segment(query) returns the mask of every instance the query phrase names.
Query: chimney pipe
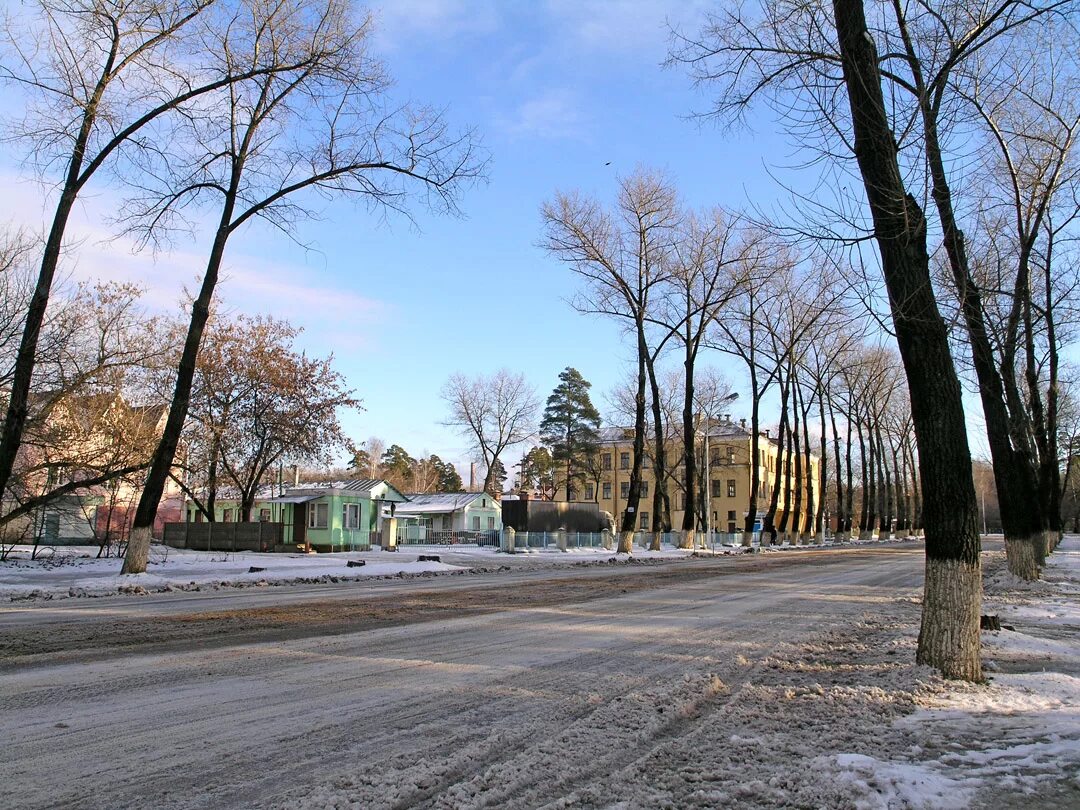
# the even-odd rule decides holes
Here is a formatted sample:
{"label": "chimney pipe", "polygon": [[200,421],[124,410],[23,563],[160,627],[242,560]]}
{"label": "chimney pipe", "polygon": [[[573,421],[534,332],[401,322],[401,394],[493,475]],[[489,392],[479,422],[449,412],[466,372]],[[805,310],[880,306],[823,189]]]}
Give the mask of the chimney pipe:
{"label": "chimney pipe", "polygon": [[470,462],[469,479],[469,492],[476,492],[476,486],[475,482],[476,476],[476,466],[475,462]]}
{"label": "chimney pipe", "polygon": [[293,466],[293,486],[295,487],[299,485],[299,467],[296,463]]}

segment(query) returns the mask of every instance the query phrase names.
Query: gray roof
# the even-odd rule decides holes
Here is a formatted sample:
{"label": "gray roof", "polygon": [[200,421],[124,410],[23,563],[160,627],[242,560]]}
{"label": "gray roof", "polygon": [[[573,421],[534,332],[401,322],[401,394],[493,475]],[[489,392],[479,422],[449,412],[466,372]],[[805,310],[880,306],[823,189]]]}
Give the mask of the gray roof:
{"label": "gray roof", "polygon": [[317,499],[323,496],[316,494],[311,495],[293,495],[274,497],[261,500],[264,502],[288,504],[293,504],[309,502]]}
{"label": "gray roof", "polygon": [[495,499],[483,492],[475,493],[433,493],[407,494],[408,502],[398,507],[396,512],[406,514],[437,513],[444,513],[462,510],[481,497],[486,497],[490,499],[492,507],[497,507],[498,503]]}

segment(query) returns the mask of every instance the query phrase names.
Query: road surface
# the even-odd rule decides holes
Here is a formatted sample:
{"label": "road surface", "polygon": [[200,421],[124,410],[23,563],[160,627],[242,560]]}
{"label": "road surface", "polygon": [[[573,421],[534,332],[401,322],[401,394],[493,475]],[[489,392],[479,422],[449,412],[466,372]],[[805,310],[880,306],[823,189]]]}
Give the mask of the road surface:
{"label": "road surface", "polygon": [[537,807],[569,797],[568,804],[618,765],[655,762],[665,740],[692,733],[703,711],[717,712],[784,643],[848,624],[867,611],[917,592],[924,569],[921,544],[821,551],[647,565],[509,572],[483,577],[443,577],[430,580],[84,600],[0,608],[0,724],[4,737],[0,805],[5,808],[458,807]]}

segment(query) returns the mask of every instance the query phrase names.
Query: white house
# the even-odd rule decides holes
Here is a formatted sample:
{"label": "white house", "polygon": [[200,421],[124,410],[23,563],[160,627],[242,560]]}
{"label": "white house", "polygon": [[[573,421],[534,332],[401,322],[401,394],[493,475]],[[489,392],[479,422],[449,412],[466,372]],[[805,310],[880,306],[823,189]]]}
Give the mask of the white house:
{"label": "white house", "polygon": [[408,501],[396,505],[395,515],[411,525],[417,526],[428,532],[434,533],[437,539],[440,533],[493,532],[502,530],[501,509],[499,502],[486,493],[447,493],[407,494]]}

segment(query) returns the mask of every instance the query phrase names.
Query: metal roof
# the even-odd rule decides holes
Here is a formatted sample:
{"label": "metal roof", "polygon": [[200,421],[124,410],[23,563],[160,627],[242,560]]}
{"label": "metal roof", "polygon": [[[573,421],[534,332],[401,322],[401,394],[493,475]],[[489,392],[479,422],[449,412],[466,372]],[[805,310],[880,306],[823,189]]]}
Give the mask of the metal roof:
{"label": "metal roof", "polygon": [[262,502],[289,504],[303,503],[315,500],[323,496],[320,494],[312,495],[294,495],[275,497],[264,499],[258,499]]}
{"label": "metal roof", "polygon": [[489,498],[493,507],[498,507],[498,502],[486,493],[480,492],[478,493],[430,493],[410,494],[405,497],[409,499],[407,503],[397,507],[397,512],[409,514],[450,512],[464,509],[481,497]]}

